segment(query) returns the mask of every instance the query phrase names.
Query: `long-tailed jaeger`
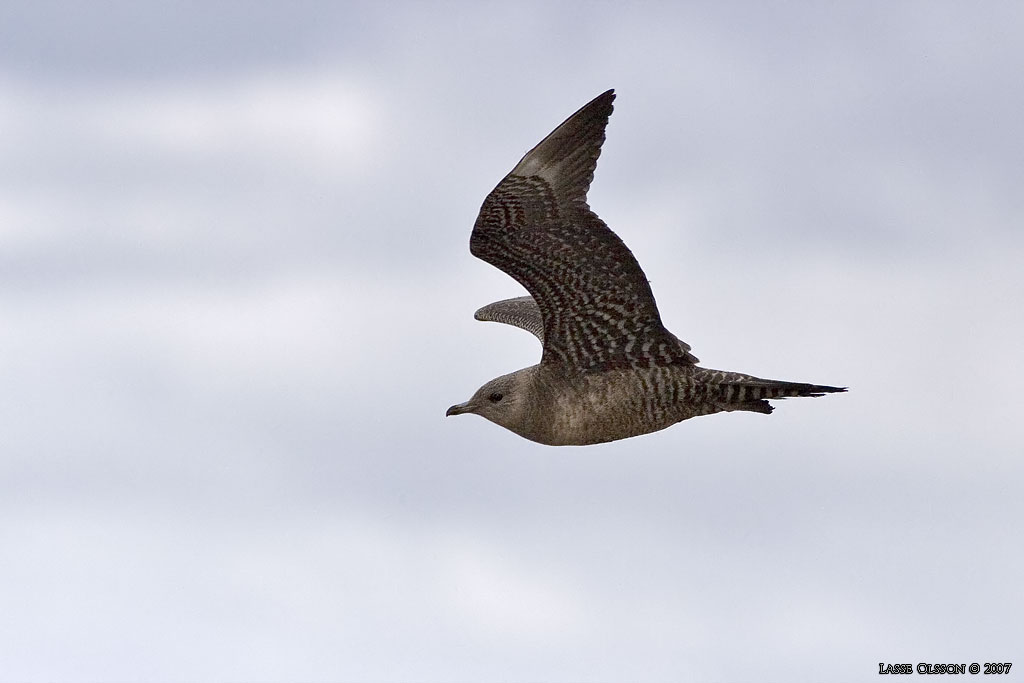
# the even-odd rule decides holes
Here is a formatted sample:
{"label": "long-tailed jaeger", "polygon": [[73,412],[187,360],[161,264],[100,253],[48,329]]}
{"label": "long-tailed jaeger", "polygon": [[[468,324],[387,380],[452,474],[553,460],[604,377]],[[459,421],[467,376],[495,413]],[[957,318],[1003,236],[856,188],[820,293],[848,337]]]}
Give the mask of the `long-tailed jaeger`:
{"label": "long-tailed jaeger", "polygon": [[530,295],[496,302],[477,310],[475,319],[509,324],[533,332],[544,346],[540,363],[488,381],[466,402],[448,408],[447,416],[473,412],[529,440],[550,445],[581,445],[601,443],[653,432],[693,417],[728,411],[773,412],[768,399],[821,395],[846,388],[762,379],[747,374],[701,368],[689,345],[664,328],[647,278],[625,243],[588,207],[587,198],[615,96],[611,89],[581,108],[526,154],[485,199],[471,234],[470,253],[504,271],[524,286]]}

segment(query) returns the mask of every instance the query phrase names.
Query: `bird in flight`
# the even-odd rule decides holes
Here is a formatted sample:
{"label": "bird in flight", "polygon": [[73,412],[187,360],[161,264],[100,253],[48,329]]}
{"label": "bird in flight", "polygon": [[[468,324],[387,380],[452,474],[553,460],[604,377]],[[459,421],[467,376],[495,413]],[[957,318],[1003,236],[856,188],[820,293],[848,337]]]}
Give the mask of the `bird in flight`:
{"label": "bird in flight", "polygon": [[846,391],[838,387],[763,379],[746,374],[699,367],[689,345],[664,328],[647,278],[625,243],[588,207],[587,198],[616,94],[611,89],[585,105],[528,152],[485,199],[471,234],[470,253],[504,271],[526,288],[530,295],[491,303],[475,312],[476,320],[506,323],[532,332],[543,344],[540,363],[488,381],[467,401],[448,408],[446,415],[475,413],[527,439],[546,445],[583,445],[607,442],[657,431],[696,416],[735,411],[771,414],[769,400]]}

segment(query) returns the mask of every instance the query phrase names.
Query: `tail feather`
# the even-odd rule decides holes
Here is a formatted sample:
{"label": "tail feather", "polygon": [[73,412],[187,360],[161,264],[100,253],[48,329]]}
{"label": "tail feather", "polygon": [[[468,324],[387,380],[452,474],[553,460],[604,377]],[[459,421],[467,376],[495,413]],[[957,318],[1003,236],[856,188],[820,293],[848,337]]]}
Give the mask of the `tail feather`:
{"label": "tail feather", "polygon": [[775,408],[766,400],[760,400],[729,404],[720,404],[721,409],[727,411],[742,411],[755,412],[763,414],[771,414]]}
{"label": "tail feather", "polygon": [[[739,390],[746,395],[746,400],[769,399],[781,399],[791,397],[820,397],[828,393],[845,392],[848,388],[770,380],[755,380],[735,383]],[[744,400],[741,393],[739,400]]]}
{"label": "tail feather", "polygon": [[724,411],[748,411],[769,414],[773,409],[767,400],[783,399],[793,397],[820,397],[828,393],[847,392],[847,387],[840,387],[762,379],[737,373],[729,373],[729,377],[719,384],[719,406]]}

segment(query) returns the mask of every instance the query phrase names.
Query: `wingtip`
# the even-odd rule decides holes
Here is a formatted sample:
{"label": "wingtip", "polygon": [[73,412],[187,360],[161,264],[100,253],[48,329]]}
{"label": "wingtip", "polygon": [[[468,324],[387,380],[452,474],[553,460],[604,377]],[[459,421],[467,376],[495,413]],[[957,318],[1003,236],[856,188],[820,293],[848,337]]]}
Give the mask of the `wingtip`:
{"label": "wingtip", "polygon": [[615,90],[610,88],[583,106],[565,120],[524,156],[509,174],[523,177],[540,176],[551,185],[560,203],[567,206],[586,207],[586,193],[589,188],[605,137],[605,128],[614,109]]}
{"label": "wingtip", "polygon": [[592,106],[603,105],[608,108],[607,114],[610,116],[613,107],[612,105],[616,97],[616,94],[614,88],[610,88],[593,99],[589,104],[584,107],[584,109]]}

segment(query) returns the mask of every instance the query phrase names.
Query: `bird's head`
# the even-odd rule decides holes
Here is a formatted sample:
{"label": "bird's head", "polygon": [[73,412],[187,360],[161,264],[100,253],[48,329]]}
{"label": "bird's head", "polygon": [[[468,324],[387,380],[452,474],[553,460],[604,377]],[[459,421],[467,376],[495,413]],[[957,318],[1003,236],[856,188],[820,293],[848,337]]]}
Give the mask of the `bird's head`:
{"label": "bird's head", "polygon": [[445,416],[474,413],[514,432],[522,434],[527,427],[527,421],[530,410],[530,381],[533,368],[526,368],[491,380],[478,389],[468,401],[449,407]]}

